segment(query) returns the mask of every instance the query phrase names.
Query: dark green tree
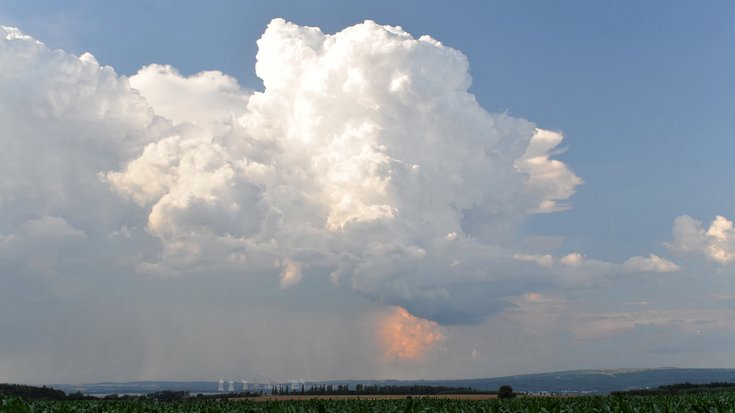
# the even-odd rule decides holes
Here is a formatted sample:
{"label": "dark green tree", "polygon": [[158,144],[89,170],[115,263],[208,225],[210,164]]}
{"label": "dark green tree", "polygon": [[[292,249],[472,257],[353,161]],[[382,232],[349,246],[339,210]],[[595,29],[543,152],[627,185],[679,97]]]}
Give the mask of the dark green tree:
{"label": "dark green tree", "polygon": [[503,399],[507,399],[516,397],[511,386],[507,385],[501,385],[498,391],[498,398]]}

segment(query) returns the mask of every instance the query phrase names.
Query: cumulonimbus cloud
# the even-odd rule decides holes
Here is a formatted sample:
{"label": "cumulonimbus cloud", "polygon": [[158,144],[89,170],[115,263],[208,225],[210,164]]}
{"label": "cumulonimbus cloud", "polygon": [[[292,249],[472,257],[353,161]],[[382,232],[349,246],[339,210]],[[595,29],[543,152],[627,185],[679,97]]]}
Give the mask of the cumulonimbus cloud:
{"label": "cumulonimbus cloud", "polygon": [[[294,286],[316,268],[331,275],[333,282],[389,304],[398,305],[419,316],[445,323],[475,322],[503,307],[503,292],[495,282],[513,269],[518,225],[530,214],[561,211],[582,180],[552,154],[563,139],[561,133],[543,130],[527,120],[486,112],[468,90],[472,83],[465,55],[426,35],[416,39],[399,27],[383,26],[369,20],[332,35],[275,18],[259,40],[256,71],[266,87],[262,92],[247,91],[226,75],[213,71],[185,77],[169,66],[151,65],[127,80],[85,53],[81,58],[50,49],[14,29],[3,28],[0,69],[3,92],[1,117],[9,131],[1,143],[9,149],[0,167],[5,176],[15,176],[0,189],[4,210],[56,217],[99,241],[122,232],[155,241],[159,249],[133,255],[140,273],[175,274],[201,270],[238,272],[246,276],[269,272],[282,287]],[[2,233],[12,233],[27,217],[5,213]]]}
{"label": "cumulonimbus cloud", "polygon": [[[426,317],[424,302],[455,308],[456,293],[444,285],[463,281],[466,273],[477,275],[490,266],[488,248],[496,251],[514,240],[515,226],[531,213],[560,211],[581,180],[550,154],[563,140],[560,133],[541,130],[526,120],[485,112],[468,91],[471,81],[465,56],[427,36],[416,39],[398,27],[383,26],[368,21],[332,35],[275,19],[260,39],[256,70],[266,89],[249,97],[247,110],[233,122],[229,131],[213,137],[192,133],[149,144],[142,156],[107,177],[118,190],[150,208],[148,230],[162,240],[167,251],[159,264],[176,267],[179,254],[168,246],[186,250],[186,265],[201,243],[235,245],[246,262],[263,251],[304,270],[314,265],[332,266],[332,280],[392,304],[402,305]],[[159,69],[155,76],[179,76]],[[492,281],[492,274],[484,273],[479,281]],[[459,313],[471,313],[478,309],[468,308]]]}

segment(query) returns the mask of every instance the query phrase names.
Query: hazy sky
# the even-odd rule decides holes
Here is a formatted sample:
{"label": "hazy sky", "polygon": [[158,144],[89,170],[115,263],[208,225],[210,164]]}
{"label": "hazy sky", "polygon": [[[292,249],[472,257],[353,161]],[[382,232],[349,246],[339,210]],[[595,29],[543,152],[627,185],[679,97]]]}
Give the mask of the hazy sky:
{"label": "hazy sky", "polygon": [[316,2],[42,1],[0,0],[0,297],[0,382],[42,383],[139,380],[246,379],[468,378],[569,369],[636,367],[735,367],[735,204],[732,120],[735,116],[735,5],[731,2],[463,2],[461,7],[443,2]]}

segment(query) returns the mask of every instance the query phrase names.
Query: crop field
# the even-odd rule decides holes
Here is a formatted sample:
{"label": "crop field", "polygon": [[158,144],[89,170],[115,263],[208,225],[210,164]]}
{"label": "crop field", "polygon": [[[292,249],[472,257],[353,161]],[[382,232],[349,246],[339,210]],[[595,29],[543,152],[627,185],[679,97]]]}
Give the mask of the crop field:
{"label": "crop field", "polygon": [[0,413],[172,413],[176,412],[193,413],[307,413],[311,412],[318,413],[344,412],[349,413],[407,413],[430,412],[463,413],[506,413],[517,412],[521,413],[566,412],[572,413],[607,412],[698,412],[735,413],[735,393],[725,393],[654,396],[595,396],[573,397],[527,397],[512,399],[468,400],[435,398],[369,399],[268,400],[259,402],[252,400],[191,400],[169,403],[146,400],[134,400],[28,401],[13,397],[0,398]]}

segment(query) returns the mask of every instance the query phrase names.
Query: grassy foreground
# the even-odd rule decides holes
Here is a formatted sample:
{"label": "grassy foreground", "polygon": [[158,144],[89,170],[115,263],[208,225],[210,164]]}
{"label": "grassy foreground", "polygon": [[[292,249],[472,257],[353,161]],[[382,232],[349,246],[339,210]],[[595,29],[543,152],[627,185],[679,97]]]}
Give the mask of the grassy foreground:
{"label": "grassy foreground", "polygon": [[361,413],[407,413],[430,412],[463,413],[560,412],[577,413],[602,412],[698,412],[735,413],[735,392],[722,393],[645,396],[529,397],[501,400],[467,400],[424,398],[415,398],[380,400],[355,399],[343,400],[320,399],[279,401],[227,400],[191,400],[169,403],[146,400],[90,400],[70,401],[26,400],[15,397],[0,397],[0,413],[172,413],[176,412],[195,413],[244,413],[248,412],[297,413],[330,413],[334,412]]}

